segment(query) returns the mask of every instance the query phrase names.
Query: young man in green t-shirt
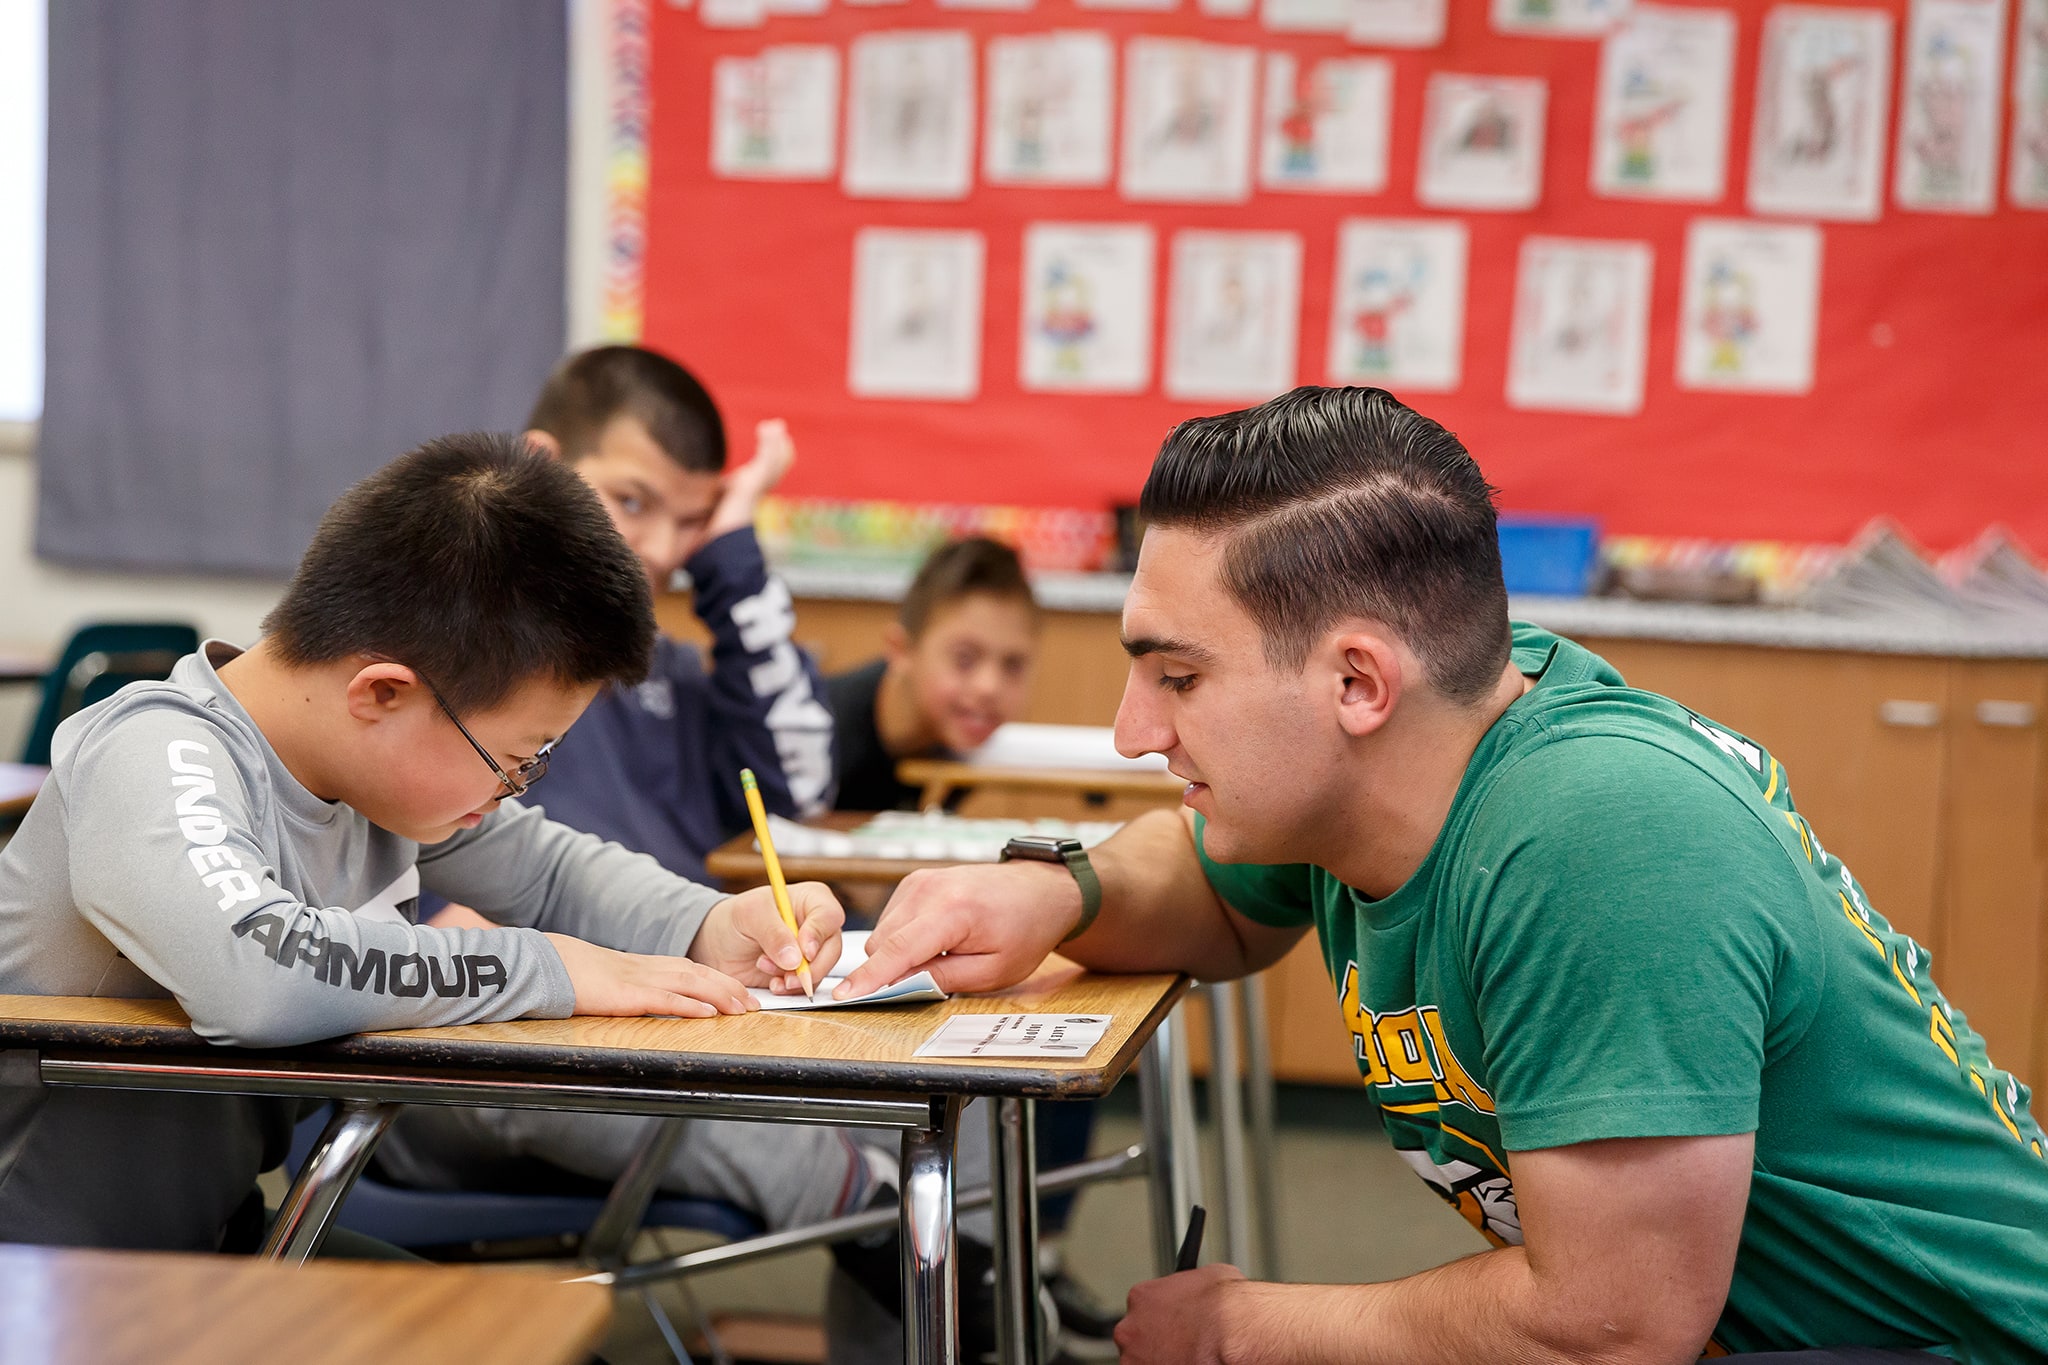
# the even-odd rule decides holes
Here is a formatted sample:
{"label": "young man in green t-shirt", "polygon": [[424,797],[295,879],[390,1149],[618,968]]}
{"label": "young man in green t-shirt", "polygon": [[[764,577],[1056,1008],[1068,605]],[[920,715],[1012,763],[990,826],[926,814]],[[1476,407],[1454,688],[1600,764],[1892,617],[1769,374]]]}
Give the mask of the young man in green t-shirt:
{"label": "young man in green t-shirt", "polygon": [[1148,532],[1122,621],[1133,670],[1116,724],[1125,753],[1163,752],[1188,783],[1185,812],[1148,815],[1094,852],[1100,914],[1060,864],[1024,863],[913,874],[883,918],[849,994],[926,967],[949,989],[988,989],[1020,979],[1053,947],[1094,968],[1234,977],[1270,965],[1313,926],[1392,1141],[1422,1177],[1494,1242],[1495,1249],[1394,1283],[1333,1286],[1257,1284],[1220,1265],[1139,1285],[1118,1338],[1128,1365],[1199,1362],[1688,1362],[1705,1353],[1797,1351],[1844,1362],[1890,1347],[1996,1363],[2048,1357],[2048,1159],[2027,1096],[1936,988],[1925,951],[1889,927],[1794,806],[1783,769],[1759,744],[1624,681],[1584,648],[1507,618],[1490,487],[1454,436],[1376,389],[1302,389],[1250,410],[1186,422],[1167,439],[1142,495]]}

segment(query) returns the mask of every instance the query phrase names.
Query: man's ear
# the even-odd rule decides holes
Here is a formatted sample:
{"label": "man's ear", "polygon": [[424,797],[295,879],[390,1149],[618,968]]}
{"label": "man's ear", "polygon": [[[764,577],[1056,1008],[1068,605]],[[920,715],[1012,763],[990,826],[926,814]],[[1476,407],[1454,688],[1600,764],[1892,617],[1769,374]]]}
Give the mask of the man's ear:
{"label": "man's ear", "polygon": [[1408,682],[1405,657],[1386,636],[1359,628],[1336,632],[1325,647],[1336,674],[1339,725],[1354,738],[1373,734],[1389,722],[1404,693]]}
{"label": "man's ear", "polygon": [[528,429],[522,435],[524,440],[550,458],[558,460],[562,458],[562,448],[559,440],[552,434],[536,429]]}
{"label": "man's ear", "polygon": [[417,674],[405,665],[381,660],[367,663],[350,678],[345,687],[345,704],[352,718],[365,723],[374,723],[393,718],[409,706],[417,705],[422,698],[432,699]]}
{"label": "man's ear", "polygon": [[905,627],[898,621],[891,621],[883,628],[882,639],[885,656],[891,665],[899,664],[906,660],[911,650],[911,640]]}

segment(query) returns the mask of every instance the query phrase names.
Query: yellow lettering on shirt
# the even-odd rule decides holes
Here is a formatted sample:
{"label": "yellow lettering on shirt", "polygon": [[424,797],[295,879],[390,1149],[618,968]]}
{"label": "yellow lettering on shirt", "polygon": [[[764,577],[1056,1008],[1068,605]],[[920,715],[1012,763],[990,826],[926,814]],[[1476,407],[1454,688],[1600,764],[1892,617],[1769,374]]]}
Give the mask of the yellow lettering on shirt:
{"label": "yellow lettering on shirt", "polygon": [[1903,988],[1912,999],[1916,1005],[1923,1004],[1921,997],[1901,968],[1896,953],[1891,956],[1891,966],[1893,973]]}
{"label": "yellow lettering on shirt", "polygon": [[1456,1102],[1482,1113],[1495,1113],[1495,1107],[1490,1095],[1469,1076],[1457,1059],[1444,1034],[1438,1009],[1430,1006],[1421,1008],[1420,1015],[1432,1046],[1437,1072],[1437,1095],[1440,1102]]}
{"label": "yellow lettering on shirt", "polygon": [[1416,1012],[1413,1008],[1376,1017],[1374,1029],[1387,1068],[1398,1083],[1432,1082],[1436,1079],[1424,1044],[1422,1029]]}
{"label": "yellow lettering on shirt", "polygon": [[1374,1014],[1359,998],[1359,969],[1355,962],[1346,964],[1338,1003],[1354,1042],[1355,1058],[1368,1085],[1432,1084],[1436,1101],[1403,1100],[1384,1106],[1392,1112],[1408,1114],[1428,1112],[1440,1104],[1459,1104],[1480,1113],[1495,1114],[1494,1100],[1457,1058],[1446,1036],[1438,1006],[1426,1005]]}
{"label": "yellow lettering on shirt", "polygon": [[1945,1017],[1938,1004],[1930,1008],[1930,1035],[1954,1065],[1962,1065],[1955,1046],[1953,1027]]}

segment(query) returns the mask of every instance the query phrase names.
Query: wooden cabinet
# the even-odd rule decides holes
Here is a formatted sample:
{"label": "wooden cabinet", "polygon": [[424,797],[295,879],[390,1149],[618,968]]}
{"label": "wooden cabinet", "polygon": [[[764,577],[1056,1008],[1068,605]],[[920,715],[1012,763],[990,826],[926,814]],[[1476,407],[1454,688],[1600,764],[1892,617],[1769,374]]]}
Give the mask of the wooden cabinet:
{"label": "wooden cabinet", "polygon": [[[1935,980],[1989,1043],[1993,1060],[2039,1090],[2048,1080],[2048,662],[1958,659],[1581,635],[1579,640],[1611,661],[1633,685],[1662,693],[1763,743],[1784,764],[1795,800],[1823,840],[1860,878],[1878,912],[1934,953]],[[1049,611],[1029,720],[1107,725],[1114,717],[1126,670],[1113,614]],[[1287,1081],[1353,1083],[1351,1045],[1319,954],[1308,940],[1268,973],[1268,995],[1276,1074]],[[797,637],[835,671],[875,656],[892,604],[815,598],[798,602]],[[665,627],[687,638],[698,634],[685,598],[667,598],[657,609]]]}

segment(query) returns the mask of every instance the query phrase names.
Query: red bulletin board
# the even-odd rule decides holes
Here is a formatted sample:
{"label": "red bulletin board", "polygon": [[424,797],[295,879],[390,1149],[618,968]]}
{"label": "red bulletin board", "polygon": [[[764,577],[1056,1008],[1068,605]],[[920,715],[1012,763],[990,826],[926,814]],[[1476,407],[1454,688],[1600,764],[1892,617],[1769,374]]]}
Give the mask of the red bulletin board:
{"label": "red bulletin board", "polygon": [[[1395,64],[1388,189],[1372,196],[1255,192],[1233,206],[1130,204],[1113,187],[1046,190],[982,185],[961,202],[851,200],[832,182],[783,183],[715,178],[710,167],[712,61],[790,41],[848,45],[859,32],[886,29],[964,29],[976,38],[976,99],[986,101],[985,39],[997,34],[1092,28],[1121,43],[1141,33],[1193,36],[1313,57],[1367,51],[1338,36],[1269,33],[1254,19],[1105,11],[1045,0],[1020,13],[940,8],[932,0],[769,19],[761,29],[711,30],[693,10],[651,5],[644,338],[700,370],[741,432],[771,414],[790,419],[803,455],[784,491],[793,496],[1103,508],[1134,500],[1160,439],[1176,421],[1209,408],[1168,400],[1159,390],[1171,232],[1190,227],[1291,229],[1304,240],[1299,381],[1323,382],[1338,223],[1346,217],[1436,216],[1414,201],[1425,80],[1431,71],[1543,76],[1549,80],[1543,199],[1533,212],[1462,214],[1471,232],[1462,387],[1413,401],[1464,438],[1512,510],[1594,514],[1609,533],[1839,542],[1876,514],[1891,514],[1931,548],[1949,548],[2002,521],[2039,552],[2048,550],[2048,214],[2010,208],[2003,195],[2010,101],[2001,98],[2000,203],[1989,217],[1901,211],[1889,197],[1876,223],[1825,223],[1815,388],[1799,397],[1681,391],[1674,382],[1685,227],[1694,216],[1746,217],[1747,159],[1765,2],[1731,0],[1739,22],[1726,193],[1713,205],[1601,199],[1588,190],[1599,42],[1495,33],[1484,0],[1451,0],[1448,36],[1434,51],[1382,50]],[[1515,411],[1504,401],[1518,245],[1530,234],[1647,241],[1655,251],[1644,409],[1633,418]],[[1153,387],[1144,395],[1051,395],[1018,388],[1022,232],[1032,221],[1153,222],[1159,231]],[[857,399],[847,389],[853,237],[864,226],[976,228],[988,239],[981,386],[978,399],[961,403]],[[1891,124],[1897,128],[1906,0],[1874,0],[1895,15]]]}

